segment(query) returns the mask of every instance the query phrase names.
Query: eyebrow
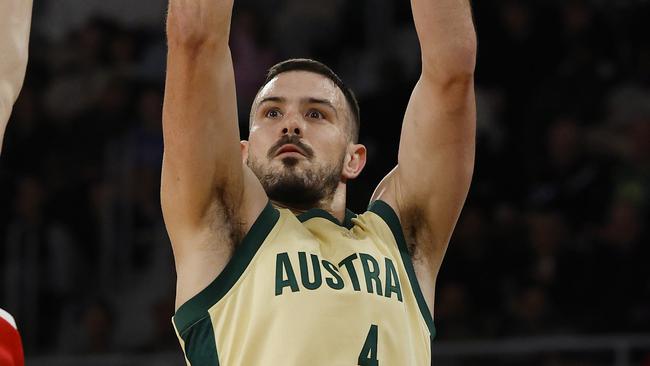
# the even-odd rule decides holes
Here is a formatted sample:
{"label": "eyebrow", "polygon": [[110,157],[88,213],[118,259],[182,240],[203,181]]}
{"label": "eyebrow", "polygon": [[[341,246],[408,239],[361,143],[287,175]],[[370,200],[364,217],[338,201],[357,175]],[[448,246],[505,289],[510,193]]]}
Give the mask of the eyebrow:
{"label": "eyebrow", "polygon": [[261,105],[267,102],[275,102],[282,103],[286,101],[286,98],[280,97],[265,97],[260,101],[259,105]]}
{"label": "eyebrow", "polygon": [[329,100],[316,98],[309,97],[311,98],[305,98],[301,100],[302,103],[315,104],[319,104],[324,105],[328,107],[333,110],[336,116],[338,117],[338,114],[336,109],[332,103]]}
{"label": "eyebrow", "polygon": [[[332,102],[326,99],[310,97],[300,99],[301,104],[318,104],[323,105],[330,108],[338,118],[338,113]],[[270,96],[264,98],[260,101],[259,106],[263,104],[269,102],[284,103],[288,100],[283,97]]]}

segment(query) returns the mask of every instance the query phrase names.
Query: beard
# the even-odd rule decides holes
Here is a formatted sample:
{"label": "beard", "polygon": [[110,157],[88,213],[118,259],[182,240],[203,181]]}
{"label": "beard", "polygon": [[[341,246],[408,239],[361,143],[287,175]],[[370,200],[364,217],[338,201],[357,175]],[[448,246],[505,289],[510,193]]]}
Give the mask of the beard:
{"label": "beard", "polygon": [[307,168],[299,169],[299,159],[288,157],[281,160],[283,167],[273,168],[262,164],[249,156],[247,164],[260,181],[265,191],[270,199],[293,208],[306,210],[315,207],[319,207],[321,202],[329,200],[335,193],[341,178],[344,157],[340,158],[337,163],[330,166],[318,165]]}

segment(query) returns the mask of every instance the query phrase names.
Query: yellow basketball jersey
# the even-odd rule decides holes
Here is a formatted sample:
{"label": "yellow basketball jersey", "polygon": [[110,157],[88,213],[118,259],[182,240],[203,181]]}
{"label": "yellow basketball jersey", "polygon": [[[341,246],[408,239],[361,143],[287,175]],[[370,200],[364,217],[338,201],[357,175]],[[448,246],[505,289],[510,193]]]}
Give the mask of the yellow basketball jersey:
{"label": "yellow basketball jersey", "polygon": [[180,307],[173,318],[173,323],[189,366],[290,366],[295,365],[326,366],[419,366],[431,364],[431,345],[435,332],[432,318],[418,285],[399,221],[391,207],[383,201],[374,201],[365,213],[356,215],[348,211],[343,225],[325,210],[313,209],[297,216],[287,209],[276,209],[269,203],[254,224],[223,271],[208,287]]}

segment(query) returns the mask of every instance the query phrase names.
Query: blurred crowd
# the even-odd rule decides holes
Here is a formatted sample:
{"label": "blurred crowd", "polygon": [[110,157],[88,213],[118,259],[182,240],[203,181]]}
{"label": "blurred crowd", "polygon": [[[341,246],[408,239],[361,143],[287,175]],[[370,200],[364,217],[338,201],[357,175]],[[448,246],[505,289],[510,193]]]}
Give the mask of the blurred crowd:
{"label": "blurred crowd", "polygon": [[[479,46],[477,75],[478,131],[476,167],[472,187],[438,278],[435,317],[439,340],[453,340],[560,334],[633,333],[650,331],[650,252],[648,227],[650,208],[650,45],[647,41],[650,7],[645,1],[547,1],[501,0],[474,4]],[[9,125],[0,165],[0,304],[15,315],[22,329],[27,355],[52,352],[77,354],[178,349],[169,318],[173,315],[175,276],[171,250],[160,212],[159,185],[162,152],[161,111],[166,51],[163,17],[157,27],[125,25],[114,19],[95,17],[56,40],[35,25],[26,82]],[[369,164],[361,177],[350,186],[349,208],[363,212],[374,186],[395,165],[401,120],[412,88],[419,75],[419,47],[407,1],[360,1],[251,0],[236,2],[230,44],[234,60],[242,137],[246,137],[250,104],[269,66],[288,57],[312,57],[330,65],[357,94],[361,108],[361,141],[369,148]]]}

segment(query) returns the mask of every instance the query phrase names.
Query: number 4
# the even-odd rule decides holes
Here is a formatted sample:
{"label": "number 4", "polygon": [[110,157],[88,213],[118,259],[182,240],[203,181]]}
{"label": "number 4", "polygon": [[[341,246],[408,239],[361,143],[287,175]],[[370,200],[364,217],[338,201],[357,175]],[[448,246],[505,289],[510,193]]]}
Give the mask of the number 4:
{"label": "number 4", "polygon": [[379,366],[379,362],[377,358],[378,325],[372,325],[371,326],[362,349],[360,354],[358,358],[358,366]]}

